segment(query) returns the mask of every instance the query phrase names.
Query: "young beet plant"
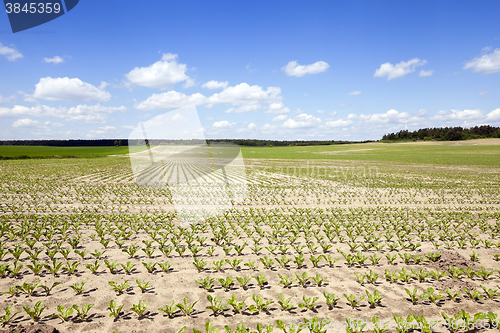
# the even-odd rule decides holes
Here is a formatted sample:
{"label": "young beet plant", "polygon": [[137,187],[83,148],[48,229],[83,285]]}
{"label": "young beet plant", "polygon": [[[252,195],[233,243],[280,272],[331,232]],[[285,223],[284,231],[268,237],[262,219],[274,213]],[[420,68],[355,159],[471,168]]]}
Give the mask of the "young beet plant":
{"label": "young beet plant", "polygon": [[138,304],[133,304],[131,309],[129,310],[135,313],[139,317],[137,318],[141,318],[144,316],[147,306],[149,303],[149,301],[144,302],[143,303],[141,299]]}
{"label": "young beet plant", "polygon": [[233,296],[231,298],[226,300],[227,303],[231,306],[232,306],[234,314],[239,313],[245,309],[246,307],[245,301],[248,297],[248,296],[239,301],[235,295],[231,295]]}
{"label": "young beet plant", "polygon": [[46,307],[45,305],[44,307],[42,301],[38,301],[34,306],[32,311],[30,306],[26,305],[23,306],[24,311],[28,314],[33,321],[36,322],[40,319],[41,314]]}
{"label": "young beet plant", "polygon": [[22,311],[20,311],[13,313],[12,310],[13,306],[11,305],[9,305],[5,310],[5,315],[1,316],[0,318],[3,327],[8,324],[11,320],[13,320],[15,316],[21,312]]}
{"label": "young beet plant", "polygon": [[193,303],[189,303],[188,298],[189,297],[185,297],[183,300],[183,303],[178,303],[177,306],[186,316],[190,316],[195,310],[194,311],[194,306],[196,305],[198,301],[196,301]]}
{"label": "young beet plant", "polygon": [[122,307],[123,309],[124,304],[117,306],[116,302],[113,300],[111,300],[110,303],[109,307],[107,308],[110,312],[109,316],[115,318],[114,320],[116,321],[120,315],[121,311]]}
{"label": "young beet plant", "polygon": [[52,316],[52,318],[58,318],[60,319],[64,322],[68,321],[70,316],[73,314],[73,309],[72,307],[68,307],[66,310],[63,305],[58,305],[57,308],[58,313],[54,313]]}
{"label": "young beet plant", "polygon": [[222,297],[220,296],[212,297],[211,295],[207,295],[207,300],[209,301],[210,305],[205,308],[211,310],[212,310],[212,315],[216,316],[223,313],[223,311],[227,309],[227,306],[223,305],[222,304]]}
{"label": "young beet plant", "polygon": [[77,316],[80,320],[84,320],[87,317],[88,313],[90,310],[95,304],[89,304],[85,303],[81,308],[79,307],[75,304],[72,306],[74,310],[78,311],[77,312]]}

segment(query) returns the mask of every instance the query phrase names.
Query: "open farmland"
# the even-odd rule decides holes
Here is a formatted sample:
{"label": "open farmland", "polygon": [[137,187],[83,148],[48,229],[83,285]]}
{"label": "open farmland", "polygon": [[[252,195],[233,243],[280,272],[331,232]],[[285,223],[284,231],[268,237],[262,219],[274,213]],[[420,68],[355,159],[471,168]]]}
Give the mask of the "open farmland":
{"label": "open farmland", "polygon": [[[204,222],[187,225],[180,224],[174,212],[171,190],[137,187],[128,157],[76,159],[12,160],[0,162],[1,173],[0,286],[0,317],[10,305],[13,313],[21,311],[7,323],[6,327],[38,321],[66,332],[170,332],[199,330],[205,333],[208,320],[216,328],[240,332],[261,330],[269,332],[295,333],[292,322],[332,320],[330,332],[339,330],[333,323],[349,320],[377,320],[391,323],[394,333],[397,321],[414,325],[399,332],[446,332],[445,315],[457,320],[451,330],[468,331],[461,324],[468,314],[479,328],[496,323],[495,315],[500,315],[500,272],[500,147],[496,141],[491,144],[472,146],[470,142],[460,145],[374,144],[315,147],[271,148],[243,147],[248,184],[247,196],[231,209]],[[321,332],[320,327],[314,325],[303,332]],[[94,304],[86,315],[82,309],[85,304]],[[40,302],[41,313],[32,310]],[[363,332],[375,331],[367,325]],[[436,319],[441,323],[429,326]]]}

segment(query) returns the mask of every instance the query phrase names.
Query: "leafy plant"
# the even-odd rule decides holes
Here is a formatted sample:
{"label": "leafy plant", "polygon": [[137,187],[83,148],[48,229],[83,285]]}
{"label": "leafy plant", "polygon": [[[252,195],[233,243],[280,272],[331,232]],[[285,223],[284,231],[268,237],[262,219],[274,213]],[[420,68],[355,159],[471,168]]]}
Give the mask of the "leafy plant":
{"label": "leafy plant", "polygon": [[247,285],[250,281],[253,278],[248,276],[247,276],[245,277],[236,277],[236,280],[240,283],[241,287],[245,290],[247,289]]}
{"label": "leafy plant", "polygon": [[367,300],[371,307],[374,307],[380,304],[380,303],[383,298],[384,297],[380,296],[380,292],[378,290],[374,290],[373,294],[370,294],[368,290],[366,290]]}
{"label": "leafy plant", "polygon": [[89,304],[85,303],[81,308],[79,307],[75,304],[72,306],[73,309],[77,311],[77,317],[82,320],[83,320],[87,317],[88,313],[95,304]]}
{"label": "leafy plant", "polygon": [[23,306],[24,311],[28,314],[33,321],[36,322],[40,319],[41,314],[46,307],[45,305],[44,307],[42,301],[38,301],[34,306],[32,311],[30,306],[26,305]]}
{"label": "leafy plant", "polygon": [[236,258],[232,260],[226,259],[225,262],[229,264],[235,271],[239,270],[239,265],[240,265],[242,261],[241,259],[236,259]]}
{"label": "leafy plant", "polygon": [[186,316],[190,316],[190,314],[194,312],[194,307],[198,301],[192,302],[194,303],[189,303],[188,298],[189,297],[185,297],[183,300],[183,303],[179,303],[176,305]]}
{"label": "leafy plant", "polygon": [[314,309],[315,305],[316,307],[315,302],[320,298],[318,297],[309,297],[309,298],[304,295],[303,296],[303,302],[298,304],[299,308],[306,308],[310,310]]}
{"label": "leafy plant", "polygon": [[119,294],[121,294],[125,291],[130,288],[130,287],[131,286],[126,283],[130,280],[126,280],[120,284],[117,284],[117,283],[113,281],[109,281],[108,283],[113,289],[113,290]]}
{"label": "leafy plant", "polygon": [[121,311],[122,307],[123,309],[124,304],[117,306],[116,302],[113,299],[112,301],[111,299],[110,304],[107,309],[111,312],[109,315],[110,317],[114,317],[116,321],[120,315]]}
{"label": "leafy plant", "polygon": [[70,286],[76,293],[78,295],[84,292],[84,286],[87,281],[88,280],[85,280],[80,283],[76,283]]}
{"label": "leafy plant", "polygon": [[312,277],[308,277],[307,272],[303,272],[302,274],[295,273],[297,279],[302,287],[306,287],[306,285],[309,281],[311,278]]}
{"label": "leafy plant", "polygon": [[254,276],[254,278],[257,282],[260,289],[262,289],[268,279],[267,277],[266,279],[263,273],[259,274],[261,275]]}
{"label": "leafy plant", "polygon": [[71,275],[75,273],[80,263],[75,261],[76,262],[71,262],[71,264],[68,260],[67,263],[66,261],[67,267],[62,267],[62,270],[68,273],[68,275]]}
{"label": "leafy plant", "polygon": [[209,301],[210,305],[205,308],[211,310],[212,310],[212,314],[215,316],[222,313],[223,311],[227,309],[227,306],[222,305],[222,297],[220,296],[212,297],[211,295],[207,295],[207,300]]}
{"label": "leafy plant", "polygon": [[149,303],[149,301],[143,302],[141,299],[138,304],[133,304],[131,309],[130,310],[135,313],[136,313],[139,318],[141,318],[145,313],[147,306]]}
{"label": "leafy plant", "polygon": [[262,297],[263,296],[258,296],[254,294],[252,297],[252,298],[255,303],[255,305],[250,305],[249,310],[251,312],[256,312],[267,311],[270,304],[274,303],[274,301],[264,301]]}
{"label": "leafy plant", "polygon": [[173,299],[169,304],[166,304],[164,309],[162,308],[158,308],[158,310],[163,312],[170,318],[172,318],[174,314],[177,310],[178,309],[176,304],[173,303],[175,303]]}
{"label": "leafy plant", "polygon": [[141,282],[140,280],[136,279],[136,282],[142,293],[145,293],[147,289],[151,288],[149,281],[145,282]]}
{"label": "leafy plant", "polygon": [[441,299],[443,298],[442,293],[443,292],[439,292],[439,294],[434,294],[435,289],[431,287],[427,287],[427,292],[425,292],[419,297],[424,298],[428,298],[432,303],[436,303],[437,302]]}
{"label": "leafy plant", "polygon": [[347,300],[349,305],[353,308],[354,308],[358,307],[360,303],[364,298],[364,296],[360,297],[359,301],[354,294],[352,294],[348,295],[344,293],[345,294],[343,294],[346,299]]}
{"label": "leafy plant", "polygon": [[73,309],[72,307],[68,307],[66,310],[63,305],[58,305],[57,307],[57,311],[60,313],[56,313],[52,315],[52,318],[58,318],[62,320],[64,322],[66,322],[73,313]]}
{"label": "leafy plant", "polygon": [[329,294],[325,291],[324,290],[323,295],[325,298],[327,306],[331,309],[336,305],[339,299],[340,298],[336,298],[334,294]]}
{"label": "leafy plant", "polygon": [[280,306],[282,311],[287,311],[294,307],[290,302],[292,298],[292,297],[285,299],[284,295],[281,292],[279,295],[279,301],[277,302]]}
{"label": "leafy plant", "polygon": [[325,282],[327,279],[327,277],[320,277],[319,274],[316,274],[316,276],[309,278],[312,280],[316,283],[318,287],[321,287],[324,281]]}
{"label": "leafy plant", "polygon": [[36,288],[41,281],[42,280],[38,280],[32,285],[25,281],[22,286],[16,286],[16,289],[28,295],[26,297],[32,296],[33,293]]}
{"label": "leafy plant", "polygon": [[12,305],[8,305],[5,310],[5,314],[2,316],[0,318],[3,327],[7,325],[15,316],[21,312],[22,311],[14,312],[13,314],[12,310],[13,306]]}
{"label": "leafy plant", "polygon": [[48,296],[49,296],[53,288],[57,286],[58,285],[63,284],[60,282],[55,282],[49,287],[44,285],[40,285],[39,288],[42,288],[45,292],[47,297]]}
{"label": "leafy plant", "polygon": [[200,285],[200,286],[208,291],[213,291],[213,284],[215,280],[215,278],[211,278],[208,276],[203,279],[196,280],[194,281]]}
{"label": "leafy plant", "polygon": [[231,295],[233,296],[231,298],[226,300],[227,303],[233,307],[234,314],[235,313],[239,313],[245,309],[246,307],[245,301],[248,297],[248,296],[243,298],[240,302],[235,295]]}

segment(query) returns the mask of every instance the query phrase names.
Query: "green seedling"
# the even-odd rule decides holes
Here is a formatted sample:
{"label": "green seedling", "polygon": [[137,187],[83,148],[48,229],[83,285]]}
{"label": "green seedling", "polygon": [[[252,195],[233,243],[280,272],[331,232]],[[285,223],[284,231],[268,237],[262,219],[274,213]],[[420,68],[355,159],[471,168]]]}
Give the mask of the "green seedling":
{"label": "green seedling", "polygon": [[232,306],[234,314],[235,313],[239,313],[245,309],[246,307],[245,301],[248,297],[248,296],[243,298],[240,302],[235,295],[231,295],[233,296],[231,298],[226,300],[227,303],[231,306]]}
{"label": "green seedling", "polygon": [[213,291],[213,287],[215,279],[216,278],[211,278],[207,276],[203,279],[196,280],[194,281],[200,285],[200,286],[208,291]]}
{"label": "green seedling", "polygon": [[227,306],[222,305],[222,297],[220,296],[212,297],[211,295],[207,295],[207,300],[209,301],[210,305],[205,308],[211,310],[212,310],[212,315],[216,316],[223,313],[223,311],[227,309]]}
{"label": "green seedling", "polygon": [[240,269],[239,265],[241,264],[242,260],[240,259],[233,259],[232,261],[228,259],[227,259],[224,261],[230,265],[232,269],[236,271]]}
{"label": "green seedling", "polygon": [[98,251],[96,248],[95,251],[90,253],[93,257],[97,259],[101,259],[101,258],[104,254],[107,251]]}
{"label": "green seedling", "polygon": [[33,310],[31,310],[31,307],[27,305],[24,305],[23,308],[24,310],[34,322],[37,322],[40,318],[41,314],[46,307],[45,305],[44,307],[42,301],[38,301],[34,306]]}
{"label": "green seedling", "polygon": [[42,288],[45,292],[47,297],[48,296],[49,296],[54,287],[56,287],[58,285],[63,284],[60,282],[55,282],[49,287],[44,285],[40,285],[39,288]]}
{"label": "green seedling", "polygon": [[283,269],[286,269],[286,266],[289,265],[287,264],[293,260],[288,258],[284,255],[280,258],[282,259],[278,258],[275,259],[280,265]]}
{"label": "green seedling", "polygon": [[339,299],[340,298],[336,298],[334,294],[328,294],[325,290],[323,293],[324,298],[325,296],[326,303],[329,308],[329,309],[333,309],[337,303]]}
{"label": "green seedling", "polygon": [[367,300],[371,307],[373,308],[380,304],[380,303],[383,298],[384,297],[380,296],[380,292],[378,290],[374,290],[373,294],[370,294],[368,290],[366,290]]}
{"label": "green seedling", "polygon": [[301,308],[305,308],[311,310],[315,308],[315,302],[320,298],[318,297],[309,297],[309,298],[304,295],[303,296],[303,302],[298,304],[298,307]]}
{"label": "green seedling", "polygon": [[296,279],[292,279],[287,275],[283,276],[280,274],[277,275],[280,277],[280,284],[284,286],[282,287],[289,288]]}
{"label": "green seedling", "polygon": [[247,263],[246,263],[243,265],[254,271],[258,270],[257,263],[255,262],[249,262]]}
{"label": "green seedling", "polygon": [[183,303],[178,303],[177,306],[186,316],[190,316],[195,310],[194,311],[194,307],[198,301],[196,301],[193,303],[189,303],[188,301],[188,297],[186,297],[183,299]]}
{"label": "green seedling", "polygon": [[344,293],[344,296],[348,302],[348,303],[353,309],[359,306],[359,305],[364,298],[364,296],[363,296],[358,300],[357,300],[355,295],[353,294],[348,295]]}
{"label": "green seedling", "polygon": [[314,268],[318,267],[319,262],[324,258],[324,255],[320,255],[317,257],[316,257],[312,255],[311,254],[310,258],[309,258],[312,263]]}
{"label": "green seedling", "polygon": [[218,280],[224,289],[225,291],[229,291],[231,288],[233,284],[233,279],[230,277],[226,277],[226,279],[222,278],[219,278]]}
{"label": "green seedling", "polygon": [[117,261],[111,262],[106,259],[105,258],[104,262],[106,266],[109,270],[111,274],[115,274],[117,268],[119,264]]}
{"label": "green seedling", "polygon": [[346,318],[347,327],[346,329],[346,333],[362,333],[366,325],[362,320],[352,320],[348,318]]}
{"label": "green seedling", "polygon": [[476,275],[482,277],[484,281],[485,280],[488,280],[490,276],[492,276],[496,271],[497,270],[487,271],[484,266],[481,266],[480,270],[476,271]]}
{"label": "green seedling", "polygon": [[148,273],[152,273],[153,272],[155,267],[157,263],[155,262],[153,262],[145,263],[144,262],[142,263],[144,267],[145,267],[148,272]]}
{"label": "green seedling", "polygon": [[225,262],[225,260],[221,260],[219,261],[214,261],[213,264],[214,265],[213,268],[215,271],[223,271],[223,268],[222,267]]}
{"label": "green seedling", "polygon": [[9,322],[13,320],[15,316],[21,312],[22,311],[14,312],[13,314],[12,310],[13,306],[11,305],[10,305],[5,309],[5,313],[4,315],[0,317],[0,319],[2,323],[2,327],[5,327]]}
{"label": "green seedling", "polygon": [[268,279],[269,278],[265,278],[264,273],[262,273],[259,275],[254,277],[257,282],[260,289],[262,289]]}
{"label": "green seedling", "polygon": [[38,280],[32,285],[31,286],[28,282],[24,282],[22,286],[16,286],[16,289],[26,294],[27,296],[25,297],[31,297],[34,292],[36,288],[41,281],[42,280]]}
{"label": "green seedling", "polygon": [[94,274],[97,274],[98,268],[99,270],[100,264],[99,265],[98,260],[95,260],[94,264],[87,264],[86,267],[87,268]]}
{"label": "green seedling", "polygon": [[84,320],[87,317],[88,313],[90,310],[95,304],[89,304],[85,303],[80,309],[75,303],[72,307],[73,309],[77,311],[77,316],[80,320]]}
{"label": "green seedling", "polygon": [[173,304],[175,303],[173,299],[169,304],[166,305],[164,309],[162,308],[158,308],[159,311],[161,311],[170,318],[172,318],[177,310],[177,305]]}
{"label": "green seedling", "polygon": [[163,263],[158,263],[158,265],[161,269],[163,272],[167,273],[169,272],[171,268],[171,263],[170,265],[169,261],[167,261]]}
{"label": "green seedling", "polygon": [[481,296],[478,290],[472,290],[472,291],[466,288],[463,289],[463,290],[469,299],[474,301],[478,301],[478,300],[483,298],[482,294]]}
{"label": "green seedling", "polygon": [[22,269],[24,265],[18,260],[15,260],[12,268],[8,268],[9,272],[16,278],[22,275],[22,273],[21,269]]}
{"label": "green seedling", "polygon": [[[123,252],[128,254],[130,258],[133,258],[137,252],[138,250],[139,252],[140,247],[136,247],[132,245],[125,249],[122,249],[122,253]],[[92,252],[91,254],[95,256]]]}
{"label": "green seedling", "polygon": [[292,298],[292,297],[285,299],[284,295],[281,292],[279,295],[279,300],[277,303],[279,304],[282,311],[287,311],[293,308],[294,307],[290,302]]}
{"label": "green seedling", "polygon": [[55,276],[57,276],[58,272],[61,268],[63,264],[64,263],[60,262],[56,259],[55,258],[52,262],[52,266],[48,265],[49,264],[44,264],[44,267],[51,273]]}
{"label": "green seedling", "polygon": [[35,258],[32,262],[32,264],[27,264],[26,267],[28,267],[33,273],[36,276],[40,275],[44,267],[44,264],[42,263],[38,263],[38,262]]}
{"label": "green seedling", "polygon": [[452,292],[452,290],[451,289],[447,287],[445,291],[448,296],[452,301],[456,301],[457,298],[461,296],[460,292],[456,291],[458,292]]}
{"label": "green seedling", "polygon": [[306,287],[307,284],[311,278],[312,277],[308,277],[307,272],[303,272],[300,276],[298,273],[295,273],[297,279],[302,287]]}
{"label": "green seedling", "polygon": [[124,304],[117,306],[116,302],[113,300],[111,300],[110,303],[109,307],[107,308],[110,312],[109,316],[115,318],[114,320],[116,321],[120,315],[122,309],[124,305]]}
{"label": "green seedling", "polygon": [[249,276],[245,277],[236,277],[236,280],[240,283],[241,287],[245,290],[247,289],[247,285],[250,281],[253,278]]}
{"label": "green seedling", "polygon": [[119,294],[121,294],[125,291],[131,287],[127,284],[128,280],[126,280],[120,284],[117,284],[117,283],[113,281],[109,281],[108,283],[113,289],[113,290]]}
{"label": "green seedling", "polygon": [[274,260],[266,256],[263,258],[259,258],[259,259],[263,264],[266,269],[271,269],[274,262]]}
{"label": "green seedling", "polygon": [[481,285],[479,286],[484,290],[485,294],[488,299],[494,299],[492,298],[500,296],[500,294],[496,292],[496,291],[490,288],[488,289],[485,287]]}
{"label": "green seedling", "polygon": [[305,260],[304,256],[301,252],[299,255],[300,256],[295,256],[293,260],[293,262],[297,265],[297,269],[300,269],[302,267],[303,263]]}
{"label": "green seedling", "polygon": [[134,270],[135,264],[131,263],[133,262],[128,261],[126,264],[121,264],[120,262],[120,265],[127,275],[128,274],[132,274],[130,273]]}
{"label": "green seedling", "polygon": [[419,302],[417,301],[423,296],[418,296],[417,293],[417,289],[416,286],[413,290],[413,291],[408,290],[410,289],[405,288],[406,293],[407,293],[410,298],[411,302],[415,305]]}
{"label": "green seedling", "polygon": [[147,289],[151,288],[149,281],[147,282],[141,282],[140,280],[136,279],[136,282],[142,293],[145,293]]}
{"label": "green seedling", "polygon": [[439,281],[439,280],[447,275],[447,272],[440,272],[437,270],[435,271],[433,270],[432,269],[428,275],[435,279],[433,280]]}
{"label": "green seedling", "polygon": [[253,301],[254,299],[255,305],[250,305],[249,310],[251,312],[255,312],[268,311],[268,306],[273,303],[275,302],[273,301],[264,301],[262,297],[263,296],[258,296],[254,294],[252,297]]}
{"label": "green seedling", "polygon": [[149,303],[149,301],[143,302],[141,299],[138,304],[133,304],[131,309],[129,310],[137,314],[138,318],[142,318],[145,313],[147,306]]}
{"label": "green seedling", "polygon": [[434,294],[434,290],[435,291],[432,287],[428,287],[430,288],[427,288],[427,292],[425,292],[419,297],[424,298],[428,298],[430,302],[435,303],[442,299],[443,298],[442,293],[443,292],[439,292],[439,294]]}
{"label": "green seedling", "polygon": [[58,305],[57,308],[58,313],[53,314],[52,317],[53,318],[58,318],[62,320],[64,322],[68,321],[70,316],[73,314],[73,309],[72,307],[68,307],[66,310],[63,305]]}
{"label": "green seedling", "polygon": [[76,293],[78,295],[84,292],[84,286],[87,281],[88,280],[85,280],[80,283],[76,283],[70,286]]}
{"label": "green seedling", "polygon": [[71,275],[75,273],[80,263],[75,261],[76,262],[72,262],[66,261],[67,267],[62,267],[63,272],[64,271],[67,272],[68,275]]}
{"label": "green seedling", "polygon": [[193,264],[197,270],[199,272],[203,271],[203,268],[208,264],[202,259],[200,259],[196,257],[195,256]]}
{"label": "green seedling", "polygon": [[327,280],[327,277],[320,277],[319,274],[315,274],[317,275],[313,277],[311,277],[311,280],[315,282],[319,288],[320,287],[321,287],[323,283]]}

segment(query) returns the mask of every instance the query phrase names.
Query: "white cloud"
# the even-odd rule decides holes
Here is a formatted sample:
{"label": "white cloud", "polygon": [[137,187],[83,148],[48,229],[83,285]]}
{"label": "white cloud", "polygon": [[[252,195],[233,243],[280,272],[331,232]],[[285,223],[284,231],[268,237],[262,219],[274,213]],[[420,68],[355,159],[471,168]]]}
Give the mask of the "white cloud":
{"label": "white cloud", "polygon": [[294,129],[299,128],[304,128],[313,127],[318,125],[322,122],[320,118],[315,118],[314,116],[303,113],[303,114],[298,115],[295,119],[288,119],[283,125],[283,127],[288,128]]}
{"label": "white cloud", "polygon": [[[475,72],[479,72],[485,74],[490,74],[495,73],[500,71],[500,48],[496,48],[493,52],[484,54],[480,57],[477,57],[469,61],[465,64],[464,69],[471,69]],[[486,50],[482,51],[489,51],[488,47]]]}
{"label": "white cloud", "polygon": [[214,90],[219,89],[223,89],[227,88],[228,84],[228,81],[221,82],[213,80],[212,80],[203,84],[201,87],[207,89]]}
{"label": "white cloud", "polygon": [[64,119],[68,121],[76,121],[86,123],[105,123],[108,119],[108,115],[117,111],[125,111],[126,107],[105,107],[98,104],[93,106],[83,105],[79,105],[68,109],[63,107],[56,108],[38,104],[33,107],[28,107],[16,105],[12,108],[0,108],[0,116],[11,117],[19,116],[42,117],[52,117]]}
{"label": "white cloud", "polygon": [[7,103],[12,101],[16,99],[16,97],[17,96],[13,95],[9,97],[4,97],[0,95],[0,104]]}
{"label": "white cloud", "polygon": [[288,117],[287,115],[279,115],[275,117],[271,120],[274,122],[279,121],[283,121],[289,118]]}
{"label": "white cloud", "polygon": [[206,102],[207,98],[200,93],[196,93],[189,96],[183,93],[171,90],[165,93],[151,95],[150,97],[136,105],[136,109],[143,110],[151,110],[160,109],[165,110],[181,108],[189,106],[196,106],[204,104]]}
{"label": "white cloud", "polygon": [[44,57],[44,62],[47,63],[51,63],[58,64],[64,62],[64,59],[62,57],[58,56],[53,56],[55,57],[51,58]]}
{"label": "white cloud", "polygon": [[483,112],[478,109],[472,110],[468,109],[463,111],[457,110],[443,110],[439,111],[430,118],[432,120],[440,120],[444,121],[455,120],[474,120],[483,118]]}
{"label": "white cloud", "polygon": [[222,92],[214,94],[207,99],[207,106],[210,107],[217,104],[226,104],[235,106],[250,105],[255,105],[261,103],[270,103],[279,101],[282,99],[281,94],[281,89],[278,87],[268,87],[266,91],[261,87],[257,85],[250,86],[246,83],[241,83],[233,87],[227,87]]}
{"label": "white cloud", "polygon": [[[365,115],[363,114],[359,115],[359,120],[366,123],[375,124],[386,124],[390,123],[403,124],[409,124],[407,123],[416,124],[424,123],[425,119],[418,116],[413,116],[406,112],[398,112],[397,110],[391,109],[384,113],[373,114]],[[349,114],[348,119],[354,119],[354,117],[349,117]]]}
{"label": "white cloud", "polygon": [[219,121],[214,123],[213,126],[215,128],[230,128],[234,126],[236,124],[234,123],[230,123],[229,121],[223,120],[224,121]]}
{"label": "white cloud", "polygon": [[86,135],[87,138],[92,138],[96,137],[103,138],[115,138],[117,133],[118,133],[118,129],[113,126],[104,126],[94,130],[90,130]]}
{"label": "white cloud", "polygon": [[12,124],[12,127],[16,128],[25,127],[36,127],[39,123],[38,121],[30,119],[31,118],[22,118],[24,119],[19,119]]}
{"label": "white cloud", "polygon": [[426,71],[425,70],[421,70],[419,73],[419,77],[423,77],[432,76],[434,72],[434,70],[430,70]]}
{"label": "white cloud", "polygon": [[406,62],[402,60],[399,64],[394,65],[388,62],[381,65],[380,68],[375,71],[374,77],[382,77],[387,76],[387,80],[391,80],[396,78],[401,77],[412,72],[414,72],[416,67],[425,65],[427,62],[426,60],[422,60],[415,58]]}
{"label": "white cloud", "polygon": [[344,127],[349,125],[352,124],[352,120],[348,119],[337,119],[339,120],[332,121],[328,121],[324,124],[328,127],[336,128],[337,127]]}
{"label": "white cloud", "polygon": [[16,59],[23,58],[23,55],[14,48],[13,47],[9,47],[4,45],[0,42],[0,55],[4,56],[10,61],[15,61]]}
{"label": "white cloud", "polygon": [[109,83],[105,82],[106,81],[101,81],[101,82],[98,88],[104,90],[108,85],[109,87]]}
{"label": "white cloud", "polygon": [[500,108],[497,108],[486,115],[486,120],[489,121],[500,121]]}
{"label": "white cloud", "polygon": [[484,92],[479,92],[478,96],[479,95],[480,96],[484,96],[490,93],[488,92],[490,91],[482,91]]}
{"label": "white cloud", "polygon": [[312,64],[306,65],[300,65],[295,61],[290,61],[286,66],[282,67],[282,71],[284,71],[288,76],[292,76],[301,77],[307,74],[315,74],[320,73],[326,71],[330,67],[329,64],[323,61],[318,61]]}
{"label": "white cloud", "polygon": [[319,114],[323,114],[326,112],[323,110],[316,110],[315,112]]}
{"label": "white cloud", "polygon": [[128,79],[128,83],[151,88],[165,89],[177,83],[185,81],[185,86],[191,86],[195,83],[186,74],[187,66],[184,64],[177,63],[177,54],[165,53],[161,60],[147,67],[135,68],[124,76]]}
{"label": "white cloud", "polygon": [[290,112],[290,109],[287,107],[281,102],[274,102],[276,103],[270,103],[268,109],[264,112],[268,113],[279,114],[285,114]]}
{"label": "white cloud", "polygon": [[255,123],[250,123],[247,127],[249,130],[253,130],[257,128],[257,125]]}
{"label": "white cloud", "polygon": [[361,95],[361,91],[353,91],[349,93],[349,95],[356,96]]}
{"label": "white cloud", "polygon": [[73,78],[71,79],[67,77],[61,78],[55,78],[47,77],[40,79],[39,83],[36,84],[36,88],[33,97],[53,101],[63,100],[78,101],[107,101],[111,98],[111,94],[88,83],[84,82],[77,78]]}
{"label": "white cloud", "polygon": [[249,105],[244,105],[237,108],[231,108],[223,112],[228,113],[237,113],[254,112],[259,110],[263,107],[259,104],[247,104]]}

